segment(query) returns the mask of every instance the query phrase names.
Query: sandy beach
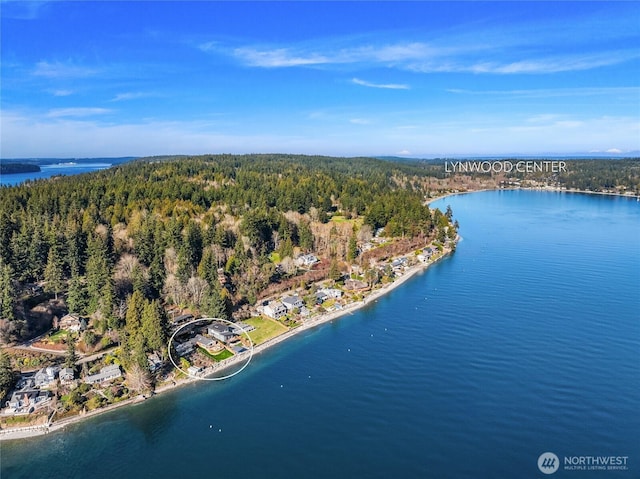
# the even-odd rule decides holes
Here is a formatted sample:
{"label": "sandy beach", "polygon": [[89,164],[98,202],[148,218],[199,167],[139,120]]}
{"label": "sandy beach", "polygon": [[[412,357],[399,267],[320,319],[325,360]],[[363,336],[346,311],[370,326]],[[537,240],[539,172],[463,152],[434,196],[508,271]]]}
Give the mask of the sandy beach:
{"label": "sandy beach", "polygon": [[[450,249],[446,249],[435,261],[427,263],[420,263],[410,267],[396,280],[370,292],[362,301],[351,303],[341,309],[309,318],[300,326],[287,331],[254,347],[253,350],[238,354],[219,363],[201,373],[204,378],[189,377],[177,380],[173,383],[163,385],[155,389],[153,396],[200,380],[215,373],[249,361],[251,355],[256,355],[302,332],[319,326],[356,311],[398,287],[407,281],[417,273],[426,269],[451,253]],[[149,397],[141,396],[133,398],[79,415],[48,424],[18,428],[0,429],[0,441],[15,440],[44,435],[63,429],[70,425],[124,406],[143,402]]]}

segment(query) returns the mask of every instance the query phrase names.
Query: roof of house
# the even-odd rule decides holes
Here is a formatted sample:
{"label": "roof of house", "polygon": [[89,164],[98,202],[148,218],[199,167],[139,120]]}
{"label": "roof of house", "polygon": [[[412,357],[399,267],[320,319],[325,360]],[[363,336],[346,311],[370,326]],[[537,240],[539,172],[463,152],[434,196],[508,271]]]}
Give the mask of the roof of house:
{"label": "roof of house", "polygon": [[201,335],[196,335],[194,339],[197,344],[200,344],[204,346],[210,346],[214,344],[214,340],[210,338],[205,337]]}
{"label": "roof of house", "polygon": [[279,301],[270,301],[266,307],[268,307],[272,309],[272,310],[284,308],[286,309],[286,307]]}
{"label": "roof of house", "polygon": [[215,331],[219,333],[226,333],[230,332],[230,328],[229,325],[217,322],[214,322],[208,326],[208,328]]}
{"label": "roof of house", "polygon": [[104,367],[100,370],[100,373],[90,375],[85,378],[85,381],[90,383],[99,382],[116,377],[121,376],[120,366],[116,364],[112,364]]}
{"label": "roof of house", "polygon": [[289,296],[282,299],[282,303],[286,304],[290,304],[292,305],[297,303],[301,301],[301,299],[299,296],[295,295],[293,296]]}

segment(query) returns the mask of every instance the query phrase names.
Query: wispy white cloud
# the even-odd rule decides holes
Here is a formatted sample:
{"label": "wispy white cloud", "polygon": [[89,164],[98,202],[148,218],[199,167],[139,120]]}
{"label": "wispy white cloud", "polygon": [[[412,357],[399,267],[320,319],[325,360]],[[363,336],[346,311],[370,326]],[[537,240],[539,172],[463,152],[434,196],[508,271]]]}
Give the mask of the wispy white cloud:
{"label": "wispy white cloud", "polygon": [[59,90],[49,90],[49,92],[53,95],[57,97],[63,97],[72,95],[74,92],[71,90],[61,89],[57,89]]}
{"label": "wispy white cloud", "polygon": [[353,118],[349,120],[350,123],[360,125],[367,125],[371,123],[371,121],[367,119],[359,118]]}
{"label": "wispy white cloud", "polygon": [[637,97],[640,93],[640,87],[578,87],[576,88],[529,89],[521,90],[516,89],[512,90],[479,90],[457,89],[454,88],[446,89],[446,92],[454,94],[481,96],[510,96],[530,98],[570,97],[583,96],[627,95],[633,95]]}
{"label": "wispy white cloud", "polygon": [[466,35],[458,37],[442,38],[435,42],[409,41],[382,43],[375,40],[360,40],[359,45],[351,39],[344,39],[338,42],[333,41],[270,46],[248,45],[237,47],[226,46],[218,42],[209,42],[198,46],[202,51],[231,56],[246,66],[268,68],[303,67],[326,65],[355,65],[359,64],[378,65],[423,73],[466,73],[504,75],[527,74],[544,74],[586,70],[620,64],[640,57],[640,52],[635,49],[621,49],[602,51],[599,46],[584,46],[581,54],[569,53],[550,56],[540,55],[545,51],[533,40],[514,35],[506,38],[489,35],[484,43],[476,40],[483,35],[479,35],[474,39]]}
{"label": "wispy white cloud", "polygon": [[410,89],[409,85],[403,84],[384,84],[374,83],[356,78],[354,78],[350,81],[355,84],[367,87],[383,89],[406,90]]}
{"label": "wispy white cloud", "polygon": [[233,50],[233,55],[244,63],[249,66],[270,68],[287,67],[318,65],[332,63],[343,63],[337,59],[314,53],[302,54],[297,54],[286,48],[280,48],[268,50],[261,50],[254,48],[247,47],[243,48],[237,48]]}
{"label": "wispy white cloud", "polygon": [[543,58],[533,58],[514,61],[475,61],[465,62],[455,58],[443,62],[433,61],[412,63],[406,67],[410,70],[422,73],[463,73],[508,75],[517,74],[546,74],[575,71],[581,71],[619,64],[640,57],[640,51],[614,51],[589,55],[561,55]]}
{"label": "wispy white cloud", "polygon": [[80,78],[92,76],[97,74],[98,70],[91,68],[77,65],[69,63],[41,61],[36,64],[32,73],[36,76],[51,78]]}
{"label": "wispy white cloud", "polygon": [[113,102],[126,101],[145,97],[152,96],[148,93],[142,92],[127,92],[123,93],[120,93],[115,95],[110,101]]}
{"label": "wispy white cloud", "polygon": [[75,117],[87,117],[106,114],[111,112],[112,110],[107,109],[103,108],[91,107],[74,107],[68,108],[53,109],[48,112],[47,116],[50,118]]}

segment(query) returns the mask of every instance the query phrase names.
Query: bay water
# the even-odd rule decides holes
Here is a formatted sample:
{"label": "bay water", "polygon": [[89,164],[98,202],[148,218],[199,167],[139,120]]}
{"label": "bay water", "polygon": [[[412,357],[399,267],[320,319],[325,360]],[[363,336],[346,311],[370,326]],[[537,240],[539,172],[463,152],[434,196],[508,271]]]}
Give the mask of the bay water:
{"label": "bay water", "polygon": [[568,470],[562,465],[552,478],[640,478],[640,203],[628,198],[531,191],[492,191],[449,197],[433,204],[443,210],[451,204],[462,238],[455,253],[359,311],[303,333],[255,357],[243,373],[221,383],[199,382],[77,424],[42,437],[0,444],[0,478],[215,477],[266,478],[545,478],[536,463],[542,452],[553,452],[563,461],[565,457],[606,456],[626,457],[626,470]]}

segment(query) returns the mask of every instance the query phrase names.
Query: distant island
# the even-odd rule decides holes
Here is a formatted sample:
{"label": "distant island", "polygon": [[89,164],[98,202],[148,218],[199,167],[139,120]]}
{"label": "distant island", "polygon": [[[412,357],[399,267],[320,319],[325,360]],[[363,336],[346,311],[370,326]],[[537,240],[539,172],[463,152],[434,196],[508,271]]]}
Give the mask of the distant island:
{"label": "distant island", "polygon": [[0,166],[0,174],[16,174],[23,173],[40,172],[41,170],[40,166],[32,164],[18,163],[2,163]]}

